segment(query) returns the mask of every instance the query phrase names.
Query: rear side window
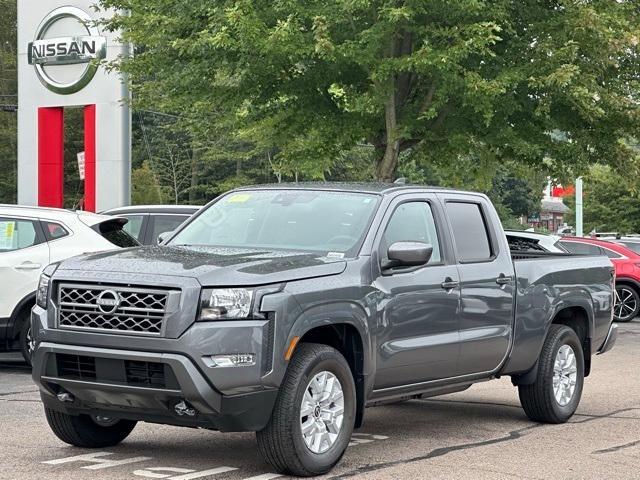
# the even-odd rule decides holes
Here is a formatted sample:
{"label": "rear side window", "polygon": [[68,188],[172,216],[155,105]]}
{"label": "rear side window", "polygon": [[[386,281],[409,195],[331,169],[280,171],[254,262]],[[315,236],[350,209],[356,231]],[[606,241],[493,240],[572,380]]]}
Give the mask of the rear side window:
{"label": "rear side window", "polygon": [[144,217],[143,215],[118,215],[128,219],[128,222],[123,226],[123,230],[133,237],[142,242],[141,235],[141,231],[143,223]]}
{"label": "rear side window", "polygon": [[186,221],[189,217],[185,215],[152,215],[151,216],[152,227],[151,232],[151,238],[150,240],[151,244],[156,244],[160,234],[176,230],[182,223]]}
{"label": "rear side window", "polygon": [[14,218],[0,217],[0,253],[14,251],[23,249],[43,243],[45,240],[38,223],[36,221]]}
{"label": "rear side window", "polygon": [[574,254],[583,255],[606,255],[602,248],[596,245],[581,242],[565,241],[561,241],[562,246],[570,253]]}
{"label": "rear side window", "polygon": [[69,232],[61,225],[57,223],[53,222],[47,222],[43,222],[44,230],[48,240],[55,240],[69,235]]}
{"label": "rear side window", "polygon": [[139,242],[125,231],[123,229],[123,221],[117,219],[106,221],[92,227],[92,228],[108,241],[117,246],[123,248],[139,246]]}
{"label": "rear side window", "polygon": [[479,204],[463,202],[447,202],[447,211],[452,227],[457,254],[460,261],[465,262],[484,261],[489,260],[492,256],[492,252],[491,245],[484,217]]}

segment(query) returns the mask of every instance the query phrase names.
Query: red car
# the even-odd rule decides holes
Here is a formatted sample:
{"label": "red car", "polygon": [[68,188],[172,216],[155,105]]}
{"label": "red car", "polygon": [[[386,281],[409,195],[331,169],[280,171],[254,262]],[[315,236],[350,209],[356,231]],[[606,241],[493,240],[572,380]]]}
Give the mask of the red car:
{"label": "red car", "polygon": [[616,278],[616,304],[614,308],[614,320],[621,322],[628,322],[637,316],[640,311],[640,255],[632,250],[619,243],[593,238],[571,237],[563,237],[560,243],[569,253],[580,254],[605,255],[610,258],[615,268]]}

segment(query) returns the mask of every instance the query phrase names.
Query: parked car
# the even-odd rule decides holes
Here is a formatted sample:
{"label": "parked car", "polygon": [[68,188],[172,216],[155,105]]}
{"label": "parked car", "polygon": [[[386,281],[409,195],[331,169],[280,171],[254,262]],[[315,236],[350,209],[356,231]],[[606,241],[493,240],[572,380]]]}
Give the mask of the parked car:
{"label": "parked car", "polygon": [[125,219],[59,209],[5,205],[0,205],[0,298],[0,351],[20,350],[29,363],[33,346],[29,318],[31,309],[35,302],[36,291],[40,274],[49,263],[56,262],[78,254],[138,245],[138,242],[122,231]]}
{"label": "parked car", "polygon": [[614,310],[614,320],[620,322],[627,322],[637,317],[640,312],[640,255],[621,243],[594,238],[572,237],[563,237],[560,243],[565,249],[574,254],[605,255],[612,261],[616,271],[616,304]]}
{"label": "parked car", "polygon": [[159,235],[165,233],[175,230],[186,220],[192,215],[198,211],[201,207],[197,206],[181,205],[144,205],[140,206],[132,206],[116,208],[101,213],[108,215],[113,215],[126,218],[130,221],[124,226],[125,231],[135,238],[143,245],[153,245],[157,244]]}
{"label": "parked car", "polygon": [[567,253],[567,250],[561,245],[560,241],[563,237],[556,235],[550,235],[527,231],[505,230],[505,232],[511,251],[533,253],[538,252],[561,253]]}
{"label": "parked car", "polygon": [[179,228],[165,244],[106,254],[90,254],[53,265],[43,272],[37,305],[31,314],[37,343],[33,371],[51,430],[64,442],[80,447],[108,448],[128,437],[138,421],[230,431],[257,431],[258,449],[276,471],[305,476],[327,473],[342,457],[354,428],[362,425],[366,405],[463,391],[475,382],[510,375],[527,415],[536,422],[565,423],[576,411],[593,354],[607,352],[616,340],[617,325],[612,325],[613,267],[605,256],[521,255],[514,262],[496,211],[485,195],[412,186],[347,184],[281,185],[238,189],[220,197]]}

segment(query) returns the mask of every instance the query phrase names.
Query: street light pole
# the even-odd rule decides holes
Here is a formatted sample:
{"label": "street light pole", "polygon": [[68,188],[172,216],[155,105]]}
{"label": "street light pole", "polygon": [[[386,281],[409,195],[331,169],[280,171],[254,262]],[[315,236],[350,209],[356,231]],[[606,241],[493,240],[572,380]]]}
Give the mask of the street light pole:
{"label": "street light pole", "polygon": [[582,177],[578,177],[575,182],[575,206],[576,228],[576,236],[580,237],[583,236],[583,195],[582,190],[583,184]]}

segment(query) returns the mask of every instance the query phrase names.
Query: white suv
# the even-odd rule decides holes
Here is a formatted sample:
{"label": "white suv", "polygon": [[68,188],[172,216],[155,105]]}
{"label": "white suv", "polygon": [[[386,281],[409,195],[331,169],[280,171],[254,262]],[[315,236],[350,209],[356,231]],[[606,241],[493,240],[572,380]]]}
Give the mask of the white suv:
{"label": "white suv", "polygon": [[136,246],[140,244],[122,229],[127,220],[122,218],[59,209],[8,205],[0,205],[0,351],[20,350],[28,363],[31,351],[30,312],[34,304],[37,285],[40,274],[47,265],[79,254],[125,247]]}

